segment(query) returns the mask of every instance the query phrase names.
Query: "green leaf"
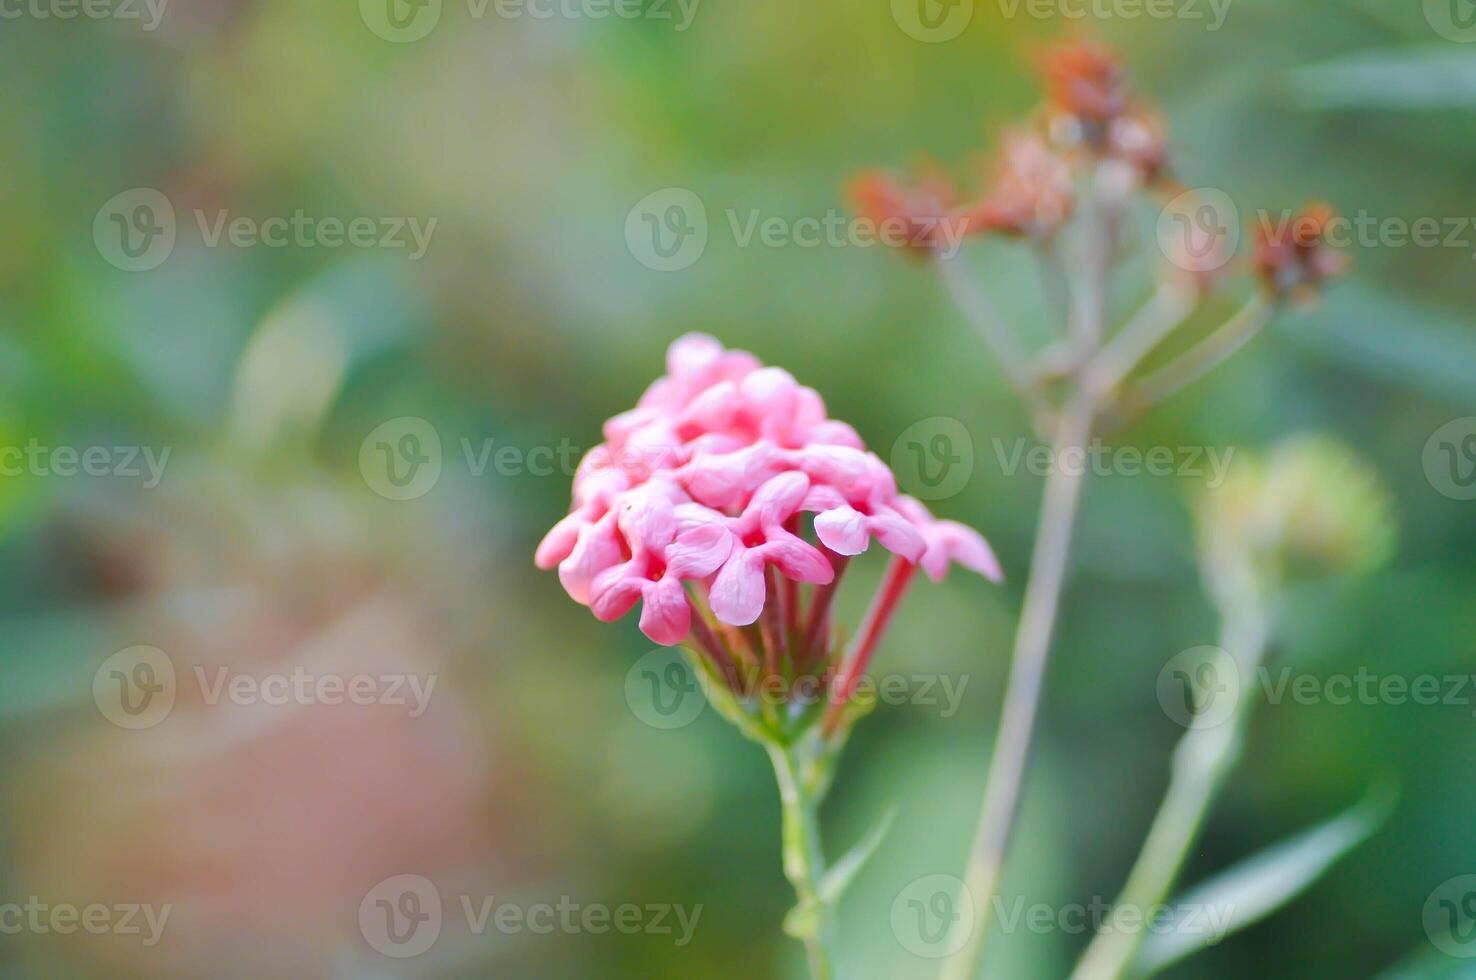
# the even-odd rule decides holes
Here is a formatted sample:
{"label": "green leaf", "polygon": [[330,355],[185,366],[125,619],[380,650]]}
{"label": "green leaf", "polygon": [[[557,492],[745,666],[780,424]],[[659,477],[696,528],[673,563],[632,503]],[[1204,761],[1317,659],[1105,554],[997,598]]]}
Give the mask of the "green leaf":
{"label": "green leaf", "polygon": [[[1331,865],[1370,836],[1383,823],[1393,806],[1394,792],[1378,788],[1356,806],[1323,823],[1272,846],[1181,894],[1172,904],[1173,918],[1167,927],[1148,933],[1135,959],[1133,973],[1147,976],[1272,914],[1312,885]],[[1190,923],[1189,916],[1201,918],[1207,910],[1217,913],[1219,921]]]}
{"label": "green leaf", "polygon": [[863,866],[877,850],[890,830],[896,814],[896,807],[890,807],[873,827],[853,848],[834,863],[826,872],[819,885],[820,900],[827,904],[836,902]]}
{"label": "green leaf", "polygon": [[1293,91],[1304,106],[1313,109],[1378,108],[1400,109],[1421,108],[1476,107],[1476,63],[1467,52],[1453,49],[1448,43],[1402,49],[1362,52],[1294,70],[1290,74]]}
{"label": "green leaf", "polygon": [[1378,974],[1375,980],[1476,980],[1476,961],[1454,958],[1426,941],[1386,971]]}

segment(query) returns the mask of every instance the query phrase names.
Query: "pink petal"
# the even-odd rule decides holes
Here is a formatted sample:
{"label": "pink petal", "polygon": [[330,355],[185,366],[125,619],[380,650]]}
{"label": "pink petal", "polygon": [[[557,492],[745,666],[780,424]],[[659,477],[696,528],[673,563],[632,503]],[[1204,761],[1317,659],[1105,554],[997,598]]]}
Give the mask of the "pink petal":
{"label": "pink petal", "polygon": [[786,532],[779,532],[778,536],[772,538],[756,550],[767,560],[775,564],[787,577],[796,581],[817,584],[827,584],[834,579],[834,570],[828,559],[817,549],[797,537]]}
{"label": "pink petal", "polygon": [[733,535],[724,525],[711,523],[696,526],[679,534],[674,542],[666,548],[667,574],[678,580],[703,579],[717,571],[728,558],[733,547]]}
{"label": "pink petal", "polygon": [[605,570],[593,580],[590,590],[591,600],[589,604],[591,610],[598,619],[607,622],[614,621],[627,613],[641,597],[643,588],[648,582],[644,577],[634,573],[628,564]]}
{"label": "pink petal", "polygon": [[882,546],[906,560],[915,564],[923,557],[927,547],[923,534],[910,522],[901,515],[889,508],[880,508],[867,522],[871,531]]}
{"label": "pink petal", "polygon": [[840,555],[853,556],[863,553],[869,545],[869,536],[866,526],[866,517],[847,504],[817,515],[814,520],[816,535],[825,546]]}
{"label": "pink petal", "polygon": [[574,512],[562,519],[544,536],[535,553],[535,565],[540,569],[549,570],[558,566],[574,549],[580,530],[587,522],[583,512]]}
{"label": "pink petal", "polygon": [[771,527],[780,525],[798,510],[805,497],[810,485],[809,479],[802,473],[791,471],[775,476],[764,483],[754,494],[744,516],[755,515],[759,526]]}
{"label": "pink petal", "polygon": [[674,377],[689,377],[718,364],[725,352],[722,344],[712,336],[694,332],[678,338],[669,346],[666,359],[668,374]]}
{"label": "pink petal", "polygon": [[577,603],[588,604],[592,579],[608,568],[621,564],[623,557],[613,516],[609,515],[597,523],[586,525],[580,529],[578,539],[572,551],[559,565],[559,578],[568,593]]}
{"label": "pink petal", "polygon": [[691,611],[687,596],[679,582],[672,578],[664,578],[658,582],[650,583],[644,591],[644,602],[639,622],[640,630],[655,643],[666,646],[677,644],[686,636],[690,626]]}
{"label": "pink petal", "polygon": [[750,550],[734,555],[718,573],[709,593],[709,602],[714,614],[720,621],[737,626],[748,626],[757,620],[765,604],[766,590],[763,572],[764,563],[762,555]]}

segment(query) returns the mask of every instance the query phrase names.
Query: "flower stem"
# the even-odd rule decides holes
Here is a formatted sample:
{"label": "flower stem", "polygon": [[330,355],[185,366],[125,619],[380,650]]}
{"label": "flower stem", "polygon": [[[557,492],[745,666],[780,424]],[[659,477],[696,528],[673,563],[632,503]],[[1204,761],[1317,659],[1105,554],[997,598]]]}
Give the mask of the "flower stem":
{"label": "flower stem", "polygon": [[842,714],[889,624],[916,573],[917,566],[899,557],[894,557],[873,599],[862,626],[833,683],[834,694],[823,719],[822,729],[827,737],[834,734]]}
{"label": "flower stem", "polygon": [[[1200,830],[1205,817],[1222,784],[1239,760],[1246,724],[1255,701],[1249,690],[1237,686],[1232,696],[1237,698],[1231,717],[1217,725],[1189,728],[1174,750],[1170,784],[1115,907],[1146,910],[1165,901]],[[1097,932],[1072,974],[1073,980],[1110,980],[1125,975],[1143,938],[1143,930],[1106,930]],[[1242,678],[1248,678],[1260,663],[1268,640],[1264,619],[1259,611],[1249,606],[1226,616],[1221,641]]]}
{"label": "flower stem", "polygon": [[1010,675],[984,795],[984,801],[966,873],[966,886],[974,901],[974,920],[959,919],[953,928],[966,931],[967,939],[943,967],[943,980],[970,980],[976,972],[986,936],[989,910],[993,905],[1019,805],[1024,775],[1027,766],[1085,470],[1084,457],[1075,465],[1062,465],[1065,452],[1084,450],[1096,416],[1095,401],[1080,393],[1067,404],[1060,417],[1054,441],[1054,462],[1045,488],[1029,578],[1017,631]]}
{"label": "flower stem", "polygon": [[825,867],[819,831],[819,806],[828,781],[820,770],[827,756],[815,749],[813,740],[804,740],[796,744],[766,743],[774,768],[779,788],[782,814],[782,849],[784,870],[795,891],[799,905],[786,921],[786,928],[804,942],[813,980],[831,980],[835,975],[835,955],[836,931],[833,910],[820,889]]}

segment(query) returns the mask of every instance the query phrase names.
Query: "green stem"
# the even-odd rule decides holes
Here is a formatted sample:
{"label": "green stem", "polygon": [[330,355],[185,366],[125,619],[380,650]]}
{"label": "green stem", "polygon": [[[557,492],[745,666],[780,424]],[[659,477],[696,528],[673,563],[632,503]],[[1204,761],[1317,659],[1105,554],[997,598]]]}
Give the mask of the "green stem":
{"label": "green stem", "polygon": [[1097,410],[1090,398],[1079,394],[1062,412],[1053,447],[1054,461],[1045,489],[1038,529],[999,727],[988,774],[981,813],[968,864],[965,884],[976,911],[972,921],[960,918],[954,926],[967,937],[942,969],[943,980],[969,980],[975,975],[985,941],[989,919],[1017,815],[1036,722],[1085,471],[1085,458],[1062,465],[1065,452],[1082,450],[1090,436]]}
{"label": "green stem", "polygon": [[787,928],[805,943],[813,980],[831,980],[835,975],[835,956],[836,932],[834,912],[819,887],[826,871],[819,829],[819,806],[828,784],[829,757],[814,740],[805,739],[796,744],[766,743],[779,785],[782,814],[782,846],[784,870],[797,895],[799,905],[786,924]]}
{"label": "green stem", "polygon": [[[1165,901],[1225,780],[1239,761],[1245,730],[1255,699],[1249,685],[1252,676],[1261,663],[1267,640],[1265,618],[1256,603],[1248,602],[1225,616],[1221,641],[1239,673],[1240,685],[1235,691],[1236,702],[1230,718],[1217,725],[1190,728],[1174,749],[1169,788],[1115,906],[1144,912]],[[1113,980],[1128,974],[1143,935],[1141,930],[1110,930],[1096,934],[1072,975],[1073,980]]]}

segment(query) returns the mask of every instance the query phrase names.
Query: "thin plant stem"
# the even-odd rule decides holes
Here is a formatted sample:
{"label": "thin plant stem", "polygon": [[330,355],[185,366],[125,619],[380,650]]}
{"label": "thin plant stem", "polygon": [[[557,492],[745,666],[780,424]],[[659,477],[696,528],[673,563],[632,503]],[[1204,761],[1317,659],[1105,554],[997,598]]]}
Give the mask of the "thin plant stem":
{"label": "thin plant stem", "polygon": [[735,666],[726,649],[713,633],[706,620],[703,610],[689,599],[691,609],[690,616],[689,639],[693,641],[699,651],[711,661],[732,690],[737,694],[741,685]]}
{"label": "thin plant stem", "polygon": [[943,280],[955,304],[974,327],[999,362],[1006,376],[1024,400],[1038,426],[1041,420],[1049,417],[1050,407],[1038,385],[1029,358],[1017,344],[987,295],[958,258],[944,258],[940,256],[937,261]]}
{"label": "thin plant stem", "polygon": [[815,587],[811,598],[804,638],[804,646],[801,654],[807,664],[821,651],[822,643],[821,639],[828,623],[828,614],[844,573],[849,564],[849,557],[831,553],[827,550],[834,572],[832,580],[827,584]]}
{"label": "thin plant stem", "polygon": [[1118,388],[1136,366],[1184,322],[1195,306],[1195,296],[1189,287],[1166,283],[1157,289],[1152,296],[1104,346],[1093,362],[1091,376],[1086,380],[1099,398],[1107,398]]}
{"label": "thin plant stem", "polygon": [[773,764],[779,788],[782,814],[782,854],[784,871],[795,891],[799,904],[791,929],[805,944],[811,974],[814,980],[831,980],[836,974],[835,960],[836,930],[834,914],[820,887],[826,869],[820,837],[818,812],[826,781],[807,771],[815,765],[806,765],[804,742],[797,744],[766,743]]}
{"label": "thin plant stem", "polygon": [[841,716],[860,678],[864,673],[916,572],[918,566],[899,557],[893,557],[852,646],[840,668],[833,683],[834,695],[824,714],[822,730],[827,737],[834,735]]}
{"label": "thin plant stem", "polygon": [[[1167,791],[1115,907],[1146,911],[1166,900],[1199,833],[1208,812],[1229,773],[1239,761],[1245,728],[1256,700],[1248,689],[1236,686],[1231,695],[1237,698],[1230,717],[1218,724],[1190,728],[1174,749],[1171,778]],[[1114,980],[1127,974],[1143,937],[1142,930],[1102,930],[1095,935],[1072,974],[1072,980]],[[1226,615],[1220,640],[1242,678],[1248,678],[1260,664],[1266,648],[1267,634],[1264,617],[1254,603],[1245,603],[1239,611]]]}
{"label": "thin plant stem", "polygon": [[1030,753],[1086,465],[1061,465],[1064,452],[1084,449],[1096,417],[1095,402],[1079,392],[1062,412],[1053,446],[1055,463],[1047,479],[1023,607],[1016,634],[1012,664],[979,820],[964,881],[975,906],[973,920],[960,918],[953,926],[967,936],[956,953],[945,963],[941,976],[946,980],[970,980],[975,975],[985,941],[990,907],[997,891],[1017,812]]}
{"label": "thin plant stem", "polygon": [[1223,324],[1197,345],[1145,378],[1137,387],[1135,402],[1144,407],[1158,403],[1202,377],[1231,356],[1257,335],[1275,311],[1275,304],[1258,292]]}

